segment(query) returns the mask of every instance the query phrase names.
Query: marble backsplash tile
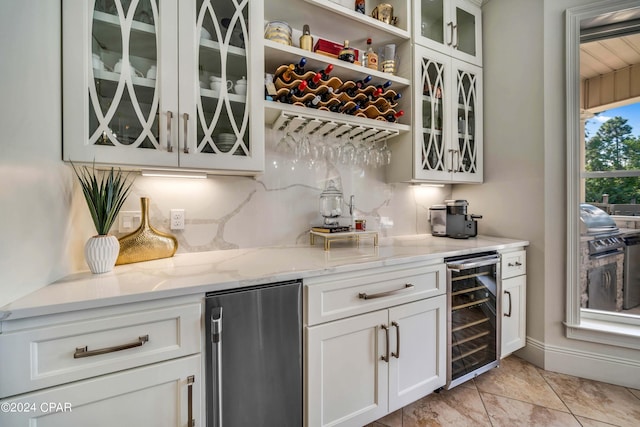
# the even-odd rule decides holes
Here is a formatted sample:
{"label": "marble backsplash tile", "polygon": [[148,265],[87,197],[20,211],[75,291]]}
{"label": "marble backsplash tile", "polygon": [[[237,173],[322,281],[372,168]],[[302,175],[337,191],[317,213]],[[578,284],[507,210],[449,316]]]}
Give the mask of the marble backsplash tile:
{"label": "marble backsplash tile", "polygon": [[[137,176],[132,192],[122,209],[126,211],[139,210],[139,198],[150,197],[150,222],[159,230],[172,232],[180,242],[178,252],[196,252],[225,249],[301,243],[308,241],[308,228],[321,223],[322,219],[318,212],[320,194],[329,180],[333,180],[343,192],[347,204],[351,195],[355,195],[356,217],[367,221],[367,229],[378,230],[381,236],[390,236],[431,232],[428,220],[428,207],[450,197],[451,186],[437,187],[416,186],[405,183],[385,183],[385,168],[365,167],[329,161],[325,158],[313,161],[308,158],[296,160],[294,156],[281,153],[275,149],[282,133],[266,130],[267,143],[265,172],[255,177],[223,176],[210,176],[206,180],[148,177]],[[185,208],[185,230],[169,231],[169,211],[173,208]],[[348,215],[340,219],[342,224],[349,224],[351,219]],[[86,237],[90,236],[91,230],[86,230]],[[125,234],[114,231],[118,237]]]}

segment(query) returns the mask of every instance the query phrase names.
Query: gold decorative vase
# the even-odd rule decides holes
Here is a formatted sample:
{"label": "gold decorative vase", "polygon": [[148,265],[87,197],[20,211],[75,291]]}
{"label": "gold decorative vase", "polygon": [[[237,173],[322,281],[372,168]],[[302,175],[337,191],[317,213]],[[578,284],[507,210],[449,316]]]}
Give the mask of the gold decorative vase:
{"label": "gold decorative vase", "polygon": [[135,231],[119,239],[120,247],[119,255],[116,261],[116,265],[132,263],[164,258],[172,257],[175,253],[178,247],[178,240],[172,235],[161,232],[152,227],[149,222],[149,199],[145,197],[141,197],[141,223],[139,228]]}

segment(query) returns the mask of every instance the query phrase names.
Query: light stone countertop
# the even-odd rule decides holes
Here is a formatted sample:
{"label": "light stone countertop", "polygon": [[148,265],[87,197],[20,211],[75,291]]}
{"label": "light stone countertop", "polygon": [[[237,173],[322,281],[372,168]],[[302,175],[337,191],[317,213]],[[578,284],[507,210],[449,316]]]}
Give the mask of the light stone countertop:
{"label": "light stone countertop", "polygon": [[358,248],[353,242],[332,243],[330,251],[323,251],[322,239],[314,245],[277,246],[180,254],[170,258],[117,266],[111,272],[95,275],[87,271],[68,276],[0,308],[0,320],[9,320],[135,302],[209,292],[296,279],[303,279],[326,274],[347,272],[419,261],[436,261],[446,257],[469,254],[489,250],[505,250],[529,245],[529,241],[483,236],[466,239],[451,239],[424,234],[381,238],[377,247],[368,239],[362,240]]}

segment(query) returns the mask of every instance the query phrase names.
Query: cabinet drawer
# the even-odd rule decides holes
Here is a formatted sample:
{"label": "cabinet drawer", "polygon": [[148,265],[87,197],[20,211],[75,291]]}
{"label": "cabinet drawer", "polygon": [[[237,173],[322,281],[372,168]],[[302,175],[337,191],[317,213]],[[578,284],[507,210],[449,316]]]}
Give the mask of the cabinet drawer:
{"label": "cabinet drawer", "polygon": [[390,270],[382,268],[378,274],[371,274],[370,269],[367,274],[351,275],[336,275],[326,276],[305,280],[305,321],[308,326],[351,316],[446,293],[446,271],[444,263],[427,266]]}
{"label": "cabinet drawer", "polygon": [[100,311],[87,311],[86,317],[55,323],[55,317],[50,325],[28,328],[0,335],[0,379],[0,398],[55,385],[201,352],[201,303],[192,303],[165,307],[155,307],[132,305],[120,313],[111,313],[99,317]]}
{"label": "cabinet drawer", "polygon": [[525,249],[520,251],[517,251],[505,253],[502,254],[501,267],[501,275],[503,279],[517,276],[522,275],[526,273],[526,253]]}

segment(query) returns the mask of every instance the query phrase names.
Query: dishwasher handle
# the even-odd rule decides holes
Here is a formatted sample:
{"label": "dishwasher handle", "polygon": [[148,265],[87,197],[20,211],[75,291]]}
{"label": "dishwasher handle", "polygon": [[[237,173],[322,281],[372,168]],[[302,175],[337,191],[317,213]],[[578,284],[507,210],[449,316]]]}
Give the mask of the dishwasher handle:
{"label": "dishwasher handle", "polygon": [[497,254],[490,255],[448,262],[446,264],[449,270],[457,271],[479,267],[484,266],[496,264],[500,261],[500,256],[501,255]]}

